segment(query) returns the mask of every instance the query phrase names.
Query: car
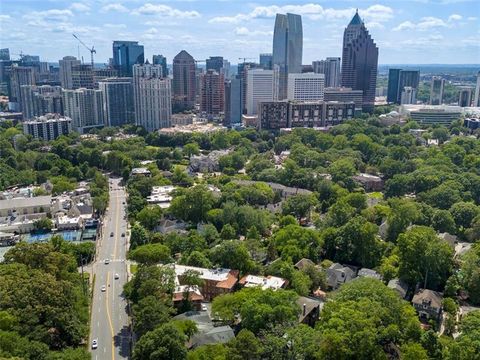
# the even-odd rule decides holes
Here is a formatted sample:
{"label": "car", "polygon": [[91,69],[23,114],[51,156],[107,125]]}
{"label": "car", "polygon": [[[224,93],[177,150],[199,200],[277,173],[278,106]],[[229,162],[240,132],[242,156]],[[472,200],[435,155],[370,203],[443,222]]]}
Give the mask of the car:
{"label": "car", "polygon": [[122,204],[125,205],[125,201],[123,201]]}
{"label": "car", "polygon": [[120,274],[116,273],[115,272],[114,279],[119,279],[119,275]]}
{"label": "car", "polygon": [[122,232],[121,237],[125,237],[125,233],[123,233]]}
{"label": "car", "polygon": [[106,290],[106,286],[104,285],[102,285],[101,290],[103,292],[107,291]]}
{"label": "car", "polygon": [[104,261],[104,262],[107,266],[110,262],[110,259],[106,258]]}
{"label": "car", "polygon": [[110,237],[113,237],[114,236],[114,232],[111,232],[110,235]]}
{"label": "car", "polygon": [[207,311],[207,306],[204,304],[201,305],[201,310],[203,311]]}
{"label": "car", "polygon": [[92,346],[91,344],[92,349],[97,349],[98,347],[98,341],[97,339],[93,339],[92,342]]}

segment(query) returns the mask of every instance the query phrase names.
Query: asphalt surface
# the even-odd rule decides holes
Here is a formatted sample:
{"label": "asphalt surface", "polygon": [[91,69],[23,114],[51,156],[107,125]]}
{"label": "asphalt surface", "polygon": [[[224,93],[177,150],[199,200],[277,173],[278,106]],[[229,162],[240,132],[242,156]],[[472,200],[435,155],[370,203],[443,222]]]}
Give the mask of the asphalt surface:
{"label": "asphalt surface", "polygon": [[[90,333],[90,349],[93,360],[128,359],[130,354],[130,341],[129,320],[127,310],[127,303],[123,296],[123,286],[128,281],[126,257],[127,245],[127,222],[124,218],[125,212],[126,194],[124,188],[119,185],[121,179],[111,179],[110,183],[108,211],[104,217],[103,233],[97,244],[96,260],[92,267],[95,280],[93,291]],[[91,344],[95,338],[98,343],[98,349],[92,349]],[[102,286],[106,286],[106,291],[101,291]],[[105,264],[105,259],[109,259],[109,264]],[[115,274],[118,274],[119,278],[115,280]],[[126,237],[121,237],[124,232]]]}

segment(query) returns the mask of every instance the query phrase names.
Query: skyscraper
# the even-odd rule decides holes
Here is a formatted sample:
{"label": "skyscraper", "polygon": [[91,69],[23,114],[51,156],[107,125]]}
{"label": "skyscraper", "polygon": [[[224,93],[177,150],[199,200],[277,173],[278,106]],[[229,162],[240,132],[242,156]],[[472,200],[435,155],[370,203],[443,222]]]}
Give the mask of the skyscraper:
{"label": "skyscraper", "polygon": [[206,59],[206,70],[214,70],[218,73],[222,72],[222,71],[224,64],[224,60],[222,56],[212,56],[208,58],[210,59]]}
{"label": "skyscraper", "polygon": [[187,51],[183,50],[173,58],[173,92],[174,108],[179,111],[187,109],[191,109],[195,106],[196,84],[196,64],[194,59]]}
{"label": "skyscraper", "polygon": [[289,73],[301,73],[302,67],[303,37],[302,20],[300,15],[287,13],[286,15],[282,14],[276,14],[273,42],[273,47],[272,66],[278,65],[279,69],[279,83],[278,98],[282,100],[287,98],[287,85]]}
{"label": "skyscraper", "polygon": [[416,102],[416,88],[414,88],[410,86],[406,86],[402,88],[400,104],[402,105],[409,104],[415,104]]}
{"label": "skyscraper", "polygon": [[464,88],[459,91],[459,98],[458,105],[462,107],[470,107],[472,102],[472,89],[470,88]]}
{"label": "skyscraper", "polygon": [[103,94],[105,121],[106,126],[120,126],[126,124],[130,124],[134,123],[135,119],[134,99],[133,90],[132,78],[107,78],[99,82],[99,88]]}
{"label": "skyscraper", "polygon": [[477,79],[476,84],[475,93],[473,101],[473,106],[476,107],[480,107],[480,70],[477,74]]}
{"label": "skyscraper", "polygon": [[94,128],[104,127],[103,95],[101,90],[88,89],[82,88],[83,89],[70,90],[64,89],[62,92],[63,96],[64,114],[72,119],[72,128],[83,134]]}
{"label": "skyscraper", "polygon": [[311,73],[294,73],[288,75],[288,89],[287,94],[288,100],[313,101],[321,101],[324,99],[325,75],[323,74]]}
{"label": "skyscraper", "polygon": [[29,67],[13,65],[10,71],[10,83],[9,102],[9,106],[10,110],[15,111],[22,111],[22,107],[21,88],[22,85],[35,85],[35,72],[33,67]]}
{"label": "skyscraper", "polygon": [[67,89],[73,89],[73,85],[72,70],[73,66],[81,65],[81,61],[76,59],[74,56],[66,56],[62,58],[64,59],[59,60],[59,72],[60,80],[62,88]]}
{"label": "skyscraper", "polygon": [[341,59],[338,57],[327,57],[326,60],[314,61],[312,63],[313,72],[325,75],[325,87],[336,87],[340,86],[340,79]]}
{"label": "skyscraper", "polygon": [[228,127],[241,123],[243,104],[242,85],[243,79],[239,76],[235,77],[225,82],[225,107],[224,125]]}
{"label": "skyscraper", "polygon": [[163,77],[167,77],[168,76],[168,72],[167,61],[166,57],[162,55],[153,55],[152,59],[152,63],[155,65],[161,65],[162,69],[162,75]]}
{"label": "skyscraper", "polygon": [[246,103],[246,113],[249,115],[256,115],[258,110],[258,105],[264,101],[274,101],[278,100],[278,83],[279,79],[278,71],[278,67],[275,67],[274,70],[267,70],[261,69],[247,70],[247,80]]}
{"label": "skyscraper", "polygon": [[372,112],[374,107],[378,60],[378,49],[374,41],[366,28],[357,11],[344,32],[342,58],[342,86],[363,91],[363,111]]}
{"label": "skyscraper", "polygon": [[208,69],[206,73],[202,74],[201,79],[201,95],[200,110],[204,112],[209,116],[216,116],[224,111],[224,85],[224,75],[212,69]]}
{"label": "skyscraper", "polygon": [[259,55],[259,63],[262,68],[263,66],[263,69],[270,70],[272,69],[272,57],[273,57],[271,53],[264,53]]}
{"label": "skyscraper", "polygon": [[399,104],[401,103],[402,93],[405,87],[411,87],[417,91],[419,85],[420,73],[418,70],[409,70],[393,69],[389,69],[388,85],[387,94],[387,101]]}
{"label": "skyscraper", "polygon": [[135,114],[135,123],[142,126],[148,131],[153,131],[162,128],[171,126],[171,116],[172,112],[171,95],[171,79],[162,77],[162,69],[161,65],[142,64],[135,64],[133,68],[134,94]]}
{"label": "skyscraper", "polygon": [[431,87],[430,94],[430,105],[441,105],[443,101],[444,88],[445,80],[439,77],[432,77]]}
{"label": "skyscraper", "polygon": [[21,85],[21,94],[23,110],[23,118],[29,120],[36,116],[41,116],[50,113],[63,114],[63,109],[62,88],[58,86],[42,85],[44,86],[28,85]]}
{"label": "skyscraper", "polygon": [[401,69],[391,69],[393,68],[389,69],[388,79],[387,98],[387,102],[392,103],[396,103],[398,98],[399,84],[400,73]]}
{"label": "skyscraper", "polygon": [[78,65],[72,65],[72,89],[86,88],[91,89],[95,88],[95,83],[94,72],[90,64],[82,64]]}
{"label": "skyscraper", "polygon": [[6,60],[6,61],[10,60],[10,57],[9,48],[4,48],[0,49],[0,60]]}
{"label": "skyscraper", "polygon": [[144,64],[144,49],[143,45],[139,45],[137,41],[113,41],[113,65],[115,69],[119,70],[119,76],[132,76],[132,66],[135,64]]}

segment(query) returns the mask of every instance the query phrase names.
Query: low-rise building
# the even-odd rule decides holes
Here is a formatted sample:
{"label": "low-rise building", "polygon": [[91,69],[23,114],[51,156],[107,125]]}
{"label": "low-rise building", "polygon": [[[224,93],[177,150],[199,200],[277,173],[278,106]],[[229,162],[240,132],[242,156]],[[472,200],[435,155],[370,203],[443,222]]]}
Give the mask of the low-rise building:
{"label": "low-rise building", "polygon": [[372,191],[380,191],[382,190],[384,186],[384,182],[382,178],[378,176],[373,175],[364,173],[361,173],[361,174],[353,176],[353,180],[362,186],[367,192]]}
{"label": "low-rise building", "polygon": [[317,320],[318,322],[320,312],[325,302],[317,298],[307,297],[301,296],[297,299],[297,303],[300,307],[301,311],[299,315],[298,322],[309,326],[314,327]]}
{"label": "low-rise building", "polygon": [[173,304],[175,308],[179,308],[184,300],[188,300],[192,305],[195,310],[200,311],[202,303],[205,300],[198,286],[180,285],[176,285],[173,294]]}
{"label": "low-rise building", "polygon": [[326,269],[327,283],[329,287],[333,289],[337,289],[341,285],[345,283],[350,281],[355,278],[355,272],[350,267],[344,266],[338,263],[333,263],[330,267]]}
{"label": "low-rise building", "polygon": [[382,275],[377,272],[374,270],[366,268],[361,268],[358,272],[357,277],[358,275],[358,278],[364,277],[373,278],[378,280],[382,280]]}
{"label": "low-rise building", "polygon": [[401,280],[399,279],[393,279],[389,281],[387,286],[392,289],[396,291],[401,298],[404,299],[406,298],[408,290],[408,285]]}
{"label": "low-rise building", "polygon": [[51,196],[37,196],[39,197],[21,198],[15,198],[3,200],[0,200],[0,217],[37,214],[44,213],[45,215],[50,214],[50,210],[52,198]]}
{"label": "low-rise building", "polygon": [[435,105],[402,105],[400,108],[400,113],[410,116],[414,120],[418,122],[419,124],[430,125],[436,124],[441,125],[450,125],[453,121],[458,120],[462,118],[463,110],[464,108],[457,106]]}
{"label": "low-rise building", "polygon": [[151,171],[144,167],[140,167],[138,168],[133,168],[131,171],[131,176],[137,176],[150,177],[151,175]]}
{"label": "low-rise building", "polygon": [[436,321],[440,320],[442,312],[442,308],[443,294],[436,291],[431,290],[427,289],[419,289],[415,294],[412,300],[412,304],[417,311],[421,320],[427,320],[432,319]]}
{"label": "low-rise building", "polygon": [[153,186],[151,193],[147,198],[147,202],[150,204],[155,204],[159,206],[164,209],[169,208],[173,197],[171,195],[175,189],[175,187],[171,185],[166,185],[164,186]]}
{"label": "low-rise building", "polygon": [[210,173],[215,172],[219,170],[219,159],[224,156],[230,153],[230,150],[215,150],[206,155],[201,154],[199,155],[193,155],[190,157],[189,172],[194,173]]}
{"label": "low-rise building", "polygon": [[279,277],[271,276],[272,275],[265,276],[247,275],[240,279],[239,284],[244,287],[259,287],[264,290],[269,289],[276,290],[285,287],[288,283],[288,281]]}

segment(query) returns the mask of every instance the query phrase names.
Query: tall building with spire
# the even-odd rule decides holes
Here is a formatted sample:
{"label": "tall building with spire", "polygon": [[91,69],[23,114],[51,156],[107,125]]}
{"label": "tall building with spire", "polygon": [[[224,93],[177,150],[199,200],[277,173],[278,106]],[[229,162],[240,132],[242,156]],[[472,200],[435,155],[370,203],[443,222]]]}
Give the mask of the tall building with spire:
{"label": "tall building with spire", "polygon": [[276,14],[273,42],[272,66],[278,65],[279,71],[279,82],[278,99],[282,100],[287,98],[288,78],[288,74],[293,73],[302,73],[302,67],[303,37],[302,19],[300,15],[287,13],[287,14]]}
{"label": "tall building with spire", "polygon": [[358,10],[344,31],[342,58],[342,86],[363,91],[363,111],[372,112],[374,108],[378,61],[378,49],[374,41],[365,26],[364,21],[359,17]]}

